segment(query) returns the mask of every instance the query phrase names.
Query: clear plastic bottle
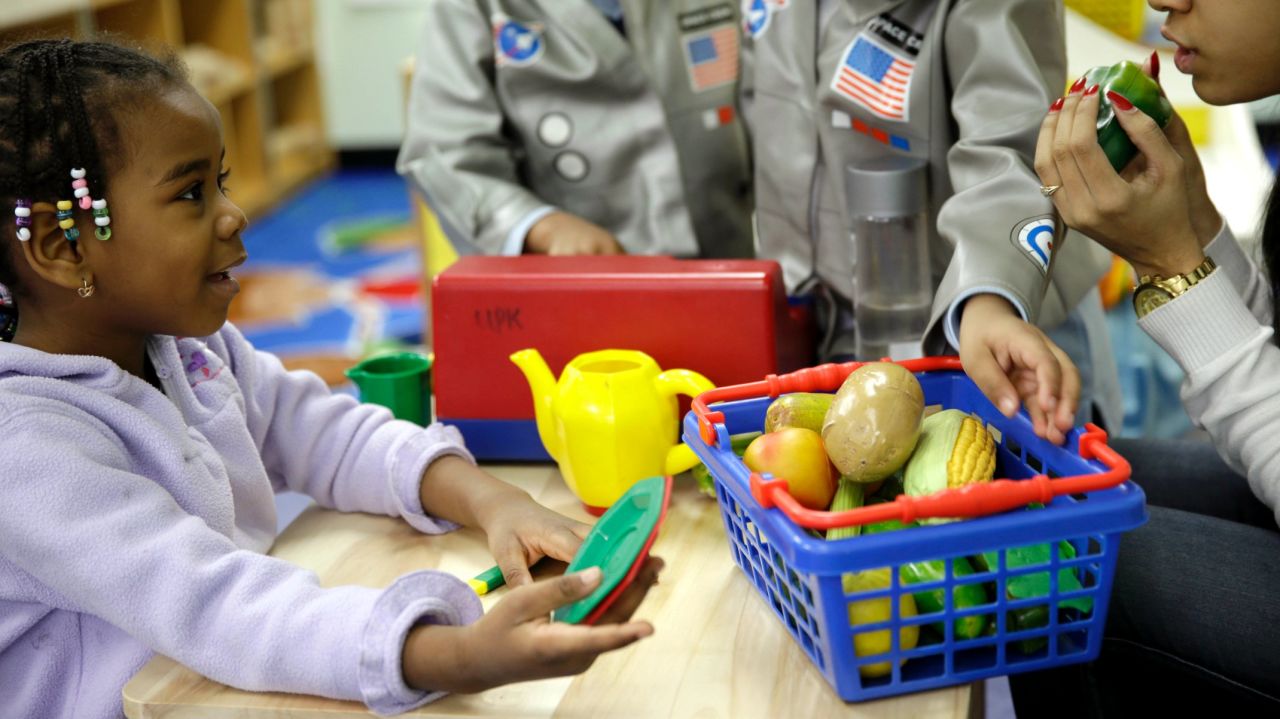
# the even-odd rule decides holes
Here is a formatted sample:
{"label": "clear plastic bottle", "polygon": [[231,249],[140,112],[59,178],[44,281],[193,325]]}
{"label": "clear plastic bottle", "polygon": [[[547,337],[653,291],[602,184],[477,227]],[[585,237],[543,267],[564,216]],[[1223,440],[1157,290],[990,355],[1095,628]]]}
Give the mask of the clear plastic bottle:
{"label": "clear plastic bottle", "polygon": [[927,191],[927,161],[920,159],[893,156],[845,168],[845,186],[851,241],[855,243],[853,314],[859,360],[919,356],[921,339],[931,314],[933,291],[930,263]]}

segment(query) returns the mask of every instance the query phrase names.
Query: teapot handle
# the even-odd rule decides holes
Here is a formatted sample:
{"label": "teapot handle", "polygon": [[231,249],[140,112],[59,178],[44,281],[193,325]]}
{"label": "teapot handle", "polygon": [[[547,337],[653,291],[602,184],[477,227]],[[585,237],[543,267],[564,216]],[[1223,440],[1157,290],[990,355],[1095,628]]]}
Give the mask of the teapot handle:
{"label": "teapot handle", "polygon": [[[704,392],[714,389],[715,385],[702,375],[692,370],[680,369],[673,369],[662,372],[654,379],[655,389],[664,397],[673,397],[679,394],[695,397]],[[689,470],[698,464],[700,460],[686,444],[678,443],[668,451],[665,463],[665,474],[674,475]]]}

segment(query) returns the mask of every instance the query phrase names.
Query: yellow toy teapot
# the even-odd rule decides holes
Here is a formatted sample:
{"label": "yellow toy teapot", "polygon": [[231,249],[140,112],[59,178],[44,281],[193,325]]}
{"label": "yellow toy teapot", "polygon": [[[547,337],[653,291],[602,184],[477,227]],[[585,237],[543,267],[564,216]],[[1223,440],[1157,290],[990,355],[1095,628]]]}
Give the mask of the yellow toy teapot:
{"label": "yellow toy teapot", "polygon": [[599,515],[637,481],[652,476],[677,474],[693,467],[699,460],[679,439],[678,394],[694,396],[715,387],[700,373],[683,369],[661,370],[653,359],[641,351],[611,349],[581,354],[568,363],[557,382],[537,349],[523,349],[509,357],[521,369],[530,385],[539,435],[546,450],[558,464],[566,483],[591,513]]}

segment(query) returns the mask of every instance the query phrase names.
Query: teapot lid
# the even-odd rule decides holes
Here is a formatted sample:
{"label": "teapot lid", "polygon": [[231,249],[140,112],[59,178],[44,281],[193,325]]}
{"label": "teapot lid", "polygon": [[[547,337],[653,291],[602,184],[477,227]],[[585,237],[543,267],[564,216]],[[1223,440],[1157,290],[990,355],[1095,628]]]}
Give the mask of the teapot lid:
{"label": "teapot lid", "polygon": [[635,483],[600,517],[567,567],[566,572],[576,572],[598,565],[602,571],[602,578],[598,587],[587,597],[557,608],[553,615],[553,620],[569,623],[593,624],[633,582],[648,555],[666,514],[672,492],[672,476],[654,476]]}

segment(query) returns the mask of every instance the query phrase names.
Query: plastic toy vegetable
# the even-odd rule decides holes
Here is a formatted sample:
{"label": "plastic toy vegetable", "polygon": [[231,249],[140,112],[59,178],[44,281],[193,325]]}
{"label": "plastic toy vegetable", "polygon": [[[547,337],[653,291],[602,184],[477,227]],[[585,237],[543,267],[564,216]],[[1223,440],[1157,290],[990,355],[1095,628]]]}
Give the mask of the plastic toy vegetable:
{"label": "plastic toy vegetable", "polygon": [[975,483],[990,481],[995,473],[995,440],[980,420],[960,410],[948,408],[924,419],[917,449],[908,462],[904,471],[905,492],[914,496],[922,496]]}
{"label": "plastic toy vegetable", "polygon": [[[708,467],[701,462],[693,467],[690,471],[701,493],[712,498],[716,496],[713,478]],[[751,442],[757,437],[761,436],[761,432],[750,432],[730,436],[732,450],[737,456],[741,457]]]}
{"label": "plastic toy vegetable", "polygon": [[1136,148],[1115,117],[1115,111],[1106,93],[1111,90],[1127,99],[1137,108],[1152,118],[1160,127],[1166,127],[1173,114],[1172,106],[1162,94],[1159,85],[1144,73],[1139,65],[1129,61],[1123,61],[1113,65],[1093,67],[1085,74],[1087,87],[1099,85],[1100,105],[1097,120],[1097,131],[1099,143],[1114,169],[1119,173],[1137,154]]}
{"label": "plastic toy vegetable", "polygon": [[833,401],[835,396],[829,393],[806,393],[802,392],[783,395],[774,400],[767,409],[765,420],[765,433],[772,432],[785,427],[800,427],[820,432],[827,412]]}
{"label": "plastic toy vegetable", "polygon": [[[942,559],[902,564],[899,571],[900,580],[905,585],[943,581],[946,576],[946,566]],[[980,606],[988,603],[987,593],[983,585],[975,583],[955,585],[952,590],[953,605],[957,610]],[[944,588],[938,587],[933,589],[912,593],[918,612],[923,614],[940,613],[945,609]],[[955,637],[969,639],[979,636],[986,627],[987,619],[985,615],[957,617],[954,621]],[[915,523],[905,524],[897,520],[889,520],[868,525],[862,528],[862,534],[867,535],[915,527]],[[968,577],[975,573],[969,561],[963,557],[955,557],[952,561],[954,577]],[[940,621],[930,625],[940,634],[945,635],[945,628]]]}
{"label": "plastic toy vegetable", "polygon": [[812,430],[796,427],[789,427],[759,436],[749,444],[743,456],[743,462],[752,472],[772,474],[776,478],[785,480],[789,493],[803,506],[817,510],[827,509],[836,490],[838,476],[831,464],[821,436]]}
{"label": "plastic toy vegetable", "polygon": [[[889,629],[874,631],[857,631],[859,625],[882,623],[890,621],[892,617],[892,604],[889,596],[848,602],[849,625],[855,629],[854,642],[855,654],[860,657],[887,653],[891,648],[892,636]],[[848,574],[842,576],[842,588],[847,595],[890,588],[890,571],[887,567]],[[910,650],[917,646],[919,634],[919,624],[904,624],[899,631],[898,643],[900,651]],[[858,670],[863,677],[877,677],[889,675],[892,670],[891,662],[884,662],[860,665]],[[899,620],[916,616],[917,611],[914,599],[911,594],[900,594],[898,608]]]}
{"label": "plastic toy vegetable", "polygon": [[917,379],[910,371],[898,364],[877,362],[864,364],[849,374],[839,389],[824,419],[822,435],[832,462],[844,478],[860,483],[873,483],[889,477],[906,463],[916,445],[920,430],[924,404],[923,392]]}

